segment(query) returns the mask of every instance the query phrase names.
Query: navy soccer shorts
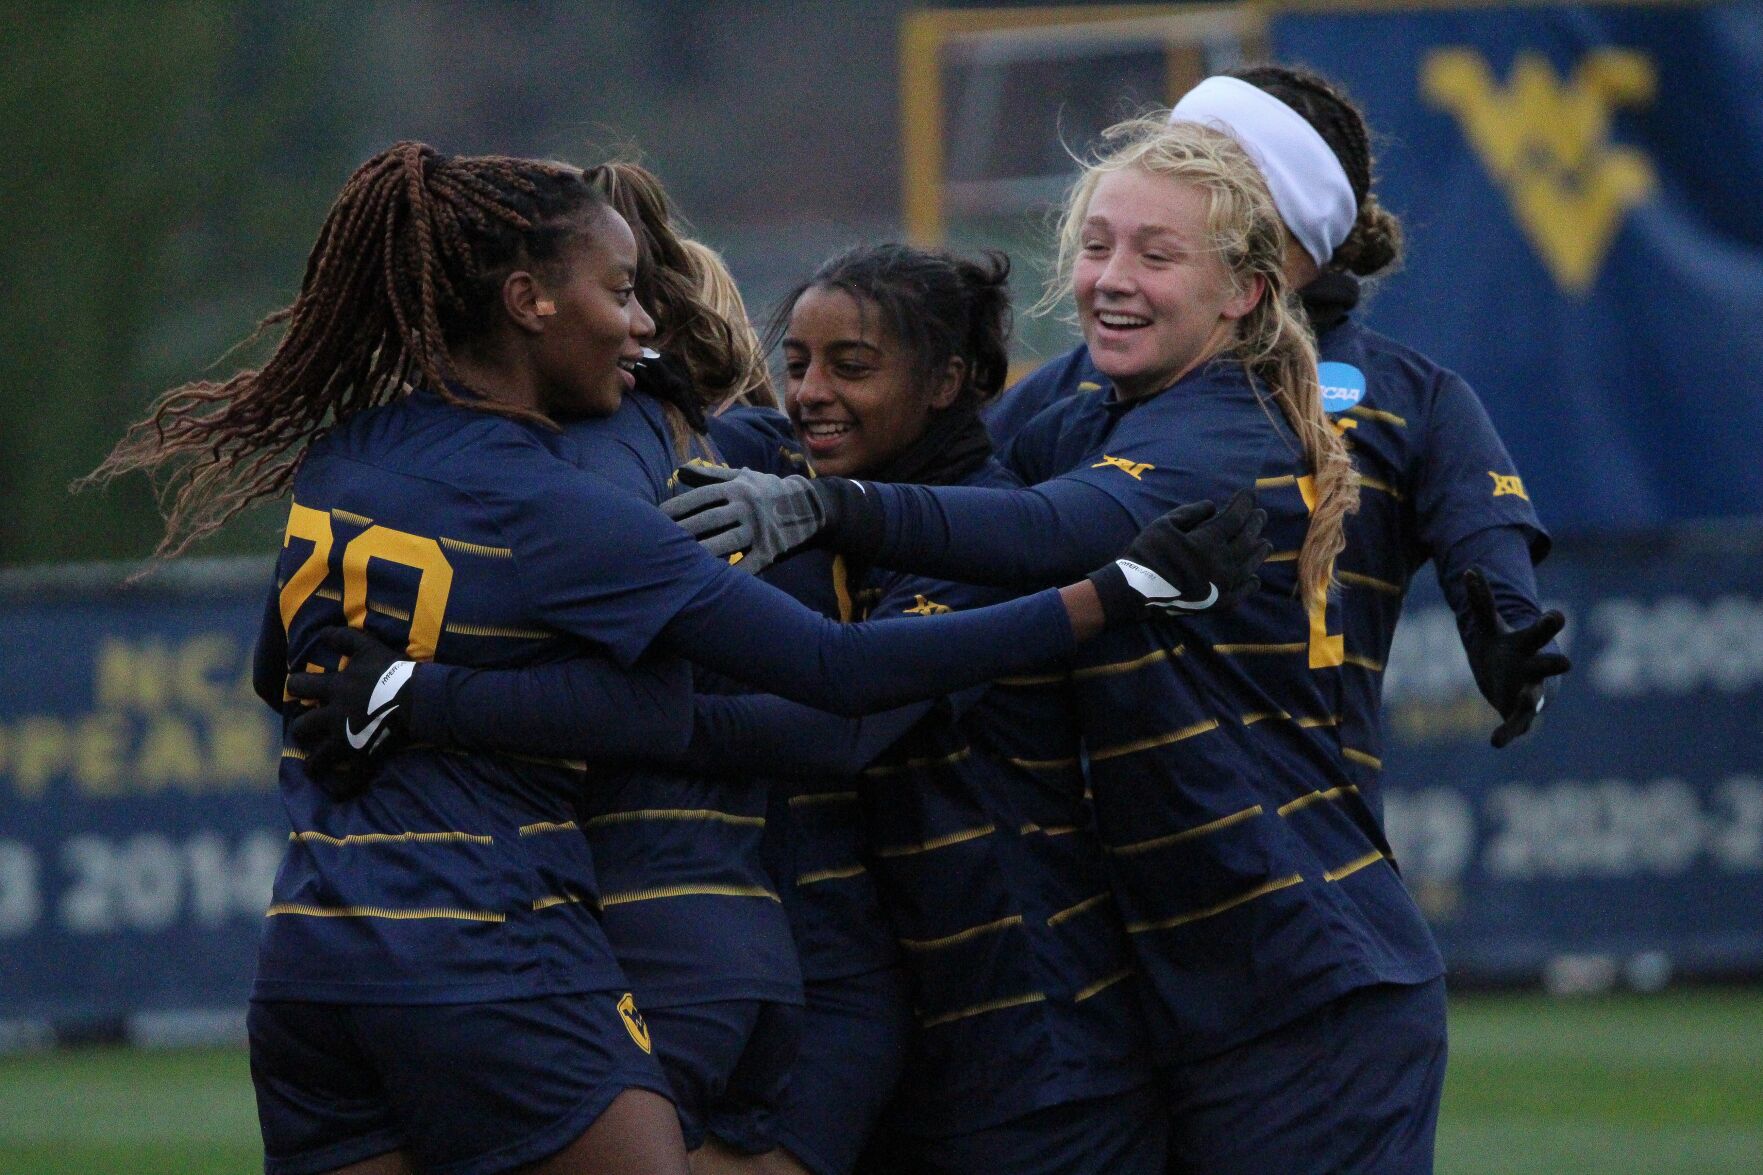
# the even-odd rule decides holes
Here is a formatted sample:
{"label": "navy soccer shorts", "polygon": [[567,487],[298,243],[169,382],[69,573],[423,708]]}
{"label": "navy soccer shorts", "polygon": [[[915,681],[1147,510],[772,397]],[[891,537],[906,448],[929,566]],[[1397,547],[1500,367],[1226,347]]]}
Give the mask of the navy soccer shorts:
{"label": "navy soccer shorts", "polygon": [[990,1127],[936,1138],[916,1137],[905,1131],[884,1129],[864,1157],[861,1171],[875,1175],[969,1175],[976,1172],[1007,1172],[1011,1175],[1163,1175],[1167,1160],[1167,1117],[1159,1090],[1149,1084],[1114,1095],[1068,1102],[1035,1110]]}
{"label": "navy soccer shorts", "polygon": [[265,1175],[315,1175],[395,1150],[405,1151],[418,1169],[438,1175],[494,1175],[533,1163],[562,1150],[588,1129],[622,1091],[641,1088],[669,1097],[668,1086],[650,1049],[648,1031],[628,992],[591,992],[512,1001],[448,1005],[346,1005],[283,1001],[253,1002],[248,1016],[251,1067],[266,1154]]}
{"label": "navy soccer shorts", "polygon": [[1216,1056],[1167,1068],[1162,1073],[1170,1116],[1170,1174],[1243,1175],[1318,1175],[1341,1172],[1369,1175],[1428,1175],[1433,1169],[1434,1139],[1446,1065],[1446,1011],[1443,979],[1412,985],[1383,984],[1356,989],[1281,1027]]}
{"label": "navy soccer shorts", "polygon": [[778,1143],[813,1175],[849,1175],[901,1076],[913,1027],[904,969],[894,966],[860,975],[806,983],[802,1045],[779,1112]]}
{"label": "navy soccer shorts", "polygon": [[761,1154],[778,1146],[776,1113],[802,1038],[802,1009],[797,1005],[758,1000],[727,1000],[648,1009],[647,1014],[658,1060],[672,1089],[688,1151],[698,1149],[708,1136],[743,1154]]}

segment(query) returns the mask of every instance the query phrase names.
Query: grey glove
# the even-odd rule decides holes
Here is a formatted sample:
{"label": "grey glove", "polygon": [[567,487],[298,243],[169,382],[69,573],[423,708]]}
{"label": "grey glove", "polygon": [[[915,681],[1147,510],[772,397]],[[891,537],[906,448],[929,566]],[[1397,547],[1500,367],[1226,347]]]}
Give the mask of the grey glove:
{"label": "grey glove", "polygon": [[710,553],[719,557],[744,556],[737,565],[755,574],[809,542],[820,532],[827,520],[825,507],[812,479],[797,475],[782,478],[753,470],[691,465],[677,470],[678,483],[688,489],[661,504],[664,511],[692,535]]}

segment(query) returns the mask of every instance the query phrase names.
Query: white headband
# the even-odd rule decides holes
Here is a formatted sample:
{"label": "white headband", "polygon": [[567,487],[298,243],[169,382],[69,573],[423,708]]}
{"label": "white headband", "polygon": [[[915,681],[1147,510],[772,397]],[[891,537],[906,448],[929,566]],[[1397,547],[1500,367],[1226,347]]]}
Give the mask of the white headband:
{"label": "white headband", "polygon": [[1278,212],[1293,235],[1320,267],[1325,265],[1350,232],[1357,218],[1357,203],[1343,166],[1322,136],[1300,114],[1275,97],[1247,82],[1226,76],[1213,76],[1202,81],[1180,99],[1170,114],[1169,122],[1193,122],[1224,132],[1237,141],[1258,166],[1267,183]]}

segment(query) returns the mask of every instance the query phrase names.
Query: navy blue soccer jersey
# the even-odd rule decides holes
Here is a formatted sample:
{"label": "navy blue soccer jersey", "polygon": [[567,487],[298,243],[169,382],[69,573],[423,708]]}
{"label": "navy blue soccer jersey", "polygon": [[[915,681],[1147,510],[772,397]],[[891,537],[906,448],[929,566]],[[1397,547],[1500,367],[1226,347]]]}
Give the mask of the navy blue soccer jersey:
{"label": "navy blue soccer jersey", "polygon": [[[873,865],[912,980],[919,1030],[898,1095],[901,1128],[934,1138],[988,1127],[1044,1107],[1106,1096],[1148,1082],[1129,953],[1087,804],[1072,678],[1057,661],[939,701],[862,776]],[[1012,592],[886,571],[867,577],[868,617],[924,617],[1007,599]],[[993,460],[962,481],[964,485],[1014,489],[1019,481]]]}
{"label": "navy blue soccer jersey", "polygon": [[1310,487],[1297,440],[1276,407],[1231,363],[1217,361],[1153,398],[1127,403],[1076,395],[1045,411],[1062,417],[1057,427],[1033,430],[1044,447],[1030,464],[1068,471],[1022,494],[989,500],[915,487],[874,486],[888,508],[889,540],[880,558],[965,575],[1058,573],[1068,562],[1095,559],[1097,543],[1119,543],[1172,506],[1255,486],[1277,552],[1261,572],[1263,589],[1232,613],[1116,630],[1086,645],[1074,658],[1074,686],[1094,791],[1096,818],[1118,901],[1152,1000],[1154,1046],[1164,1063],[1220,1050],[1366,983],[1421,981],[1442,966],[1427,929],[1394,872],[1379,824],[1355,788],[1340,739],[1344,699],[1340,600],[1300,601],[1296,591],[1296,554],[1308,523]]}
{"label": "navy blue soccer jersey", "polygon": [[[789,916],[805,981],[818,983],[866,974],[897,964],[899,953],[890,927],[884,920],[873,874],[869,867],[857,779],[830,771],[822,774],[795,774],[767,781],[769,809],[765,841],[766,862]],[[787,417],[775,410],[740,406],[708,421],[711,437],[730,464],[783,475],[810,472]],[[805,551],[768,568],[762,578],[823,615],[843,623],[854,620],[854,589],[845,559],[824,551]]]}
{"label": "navy blue soccer jersey", "polygon": [[[777,889],[763,865],[761,842],[766,826],[767,790],[748,779],[663,765],[636,764],[599,774],[578,805],[578,822],[589,843],[600,882],[604,924],[613,949],[645,1007],[730,999],[801,1000],[801,981],[789,928]],[[660,403],[650,397],[632,393],[611,417],[573,421],[566,429],[564,452],[584,469],[594,471],[653,504],[671,495],[675,467],[689,459],[717,462],[719,456],[703,437],[677,429]],[[697,692],[738,688],[702,669],[693,676]]]}
{"label": "navy blue soccer jersey", "polygon": [[1382,677],[1411,575],[1429,559],[1464,629],[1470,613],[1459,576],[1471,566],[1480,566],[1492,586],[1501,616],[1518,628],[1535,621],[1540,613],[1531,563],[1544,558],[1550,545],[1520,476],[1479,400],[1461,378],[1413,351],[1348,319],[1324,332],[1319,341],[1325,402],[1362,475],[1361,507],[1347,523],[1347,547],[1336,563],[1343,605],[1345,703],[1341,738],[1367,800],[1381,816],[1382,729],[1379,720]]}
{"label": "navy blue soccer jersey", "polygon": [[[346,621],[408,651],[410,656],[468,666],[539,664],[596,649],[631,664],[719,569],[687,540],[674,545],[654,508],[559,461],[549,438],[526,426],[419,393],[354,418],[313,444],[300,468],[279,568],[276,606],[287,630],[290,665],[325,665],[314,641],[320,629]],[[256,998],[372,1003],[439,1003],[521,998],[620,986],[624,980],[597,922],[598,885],[586,845],[571,823],[584,778],[580,763],[526,761],[417,748],[386,758],[366,795],[335,803],[308,778],[298,751],[284,751],[280,788],[292,831],[264,927]]]}
{"label": "navy blue soccer jersey", "polygon": [[[1461,378],[1414,351],[1334,310],[1318,339],[1324,405],[1362,474],[1361,509],[1346,522],[1346,549],[1337,562],[1345,662],[1341,741],[1371,809],[1381,818],[1381,681],[1411,576],[1429,559],[1466,634],[1471,620],[1459,576],[1472,565],[1481,568],[1491,584],[1502,618],[1520,628],[1540,616],[1532,565],[1546,557],[1550,544],[1519,473],[1478,398]],[[1006,458],[1030,483],[1049,479],[1062,442],[1068,451],[1085,444],[1072,430],[1096,427],[1103,413],[1048,408],[1070,397],[1081,398],[1108,384],[1082,346],[1039,368],[1012,390],[989,423],[1007,441]],[[1351,307],[1358,287],[1343,275],[1330,275]]]}

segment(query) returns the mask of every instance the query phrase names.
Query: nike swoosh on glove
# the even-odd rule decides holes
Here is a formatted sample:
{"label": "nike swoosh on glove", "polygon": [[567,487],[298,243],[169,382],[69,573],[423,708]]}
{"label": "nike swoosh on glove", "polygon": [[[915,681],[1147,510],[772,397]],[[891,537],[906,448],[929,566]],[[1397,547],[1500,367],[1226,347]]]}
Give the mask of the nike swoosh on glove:
{"label": "nike swoosh on glove", "polygon": [[1480,568],[1469,568],[1461,578],[1467,592],[1475,638],[1467,647],[1470,663],[1478,688],[1504,719],[1489,738],[1493,747],[1502,748],[1528,731],[1545,704],[1547,679],[1569,672],[1572,663],[1565,655],[1540,651],[1564,629],[1565,617],[1558,609],[1545,612],[1538,620],[1522,629],[1513,629],[1498,612],[1490,585]]}
{"label": "nike swoosh on glove", "polygon": [[290,674],[287,691],[296,698],[317,703],[289,723],[289,736],[305,754],[308,772],[332,798],[346,799],[362,793],[370,780],[370,762],[405,742],[408,723],[406,696],[416,663],[399,657],[397,652],[361,630],[336,626],[319,633],[318,644],[346,659],[336,672]]}
{"label": "nike swoosh on glove", "polygon": [[692,465],[677,469],[676,479],[687,490],[662,503],[660,508],[695,537],[703,548],[717,557],[744,556],[738,566],[755,574],[814,539],[827,522],[827,510],[813,480],[799,475],[780,477],[754,470]]}
{"label": "nike swoosh on glove", "polygon": [[1238,491],[1221,513],[1210,500],[1175,508],[1152,522],[1136,537],[1122,558],[1089,575],[1101,599],[1105,619],[1109,626],[1158,618],[1232,609],[1261,586],[1254,573],[1271,552],[1271,544],[1260,537],[1267,513],[1255,506],[1251,490]]}

